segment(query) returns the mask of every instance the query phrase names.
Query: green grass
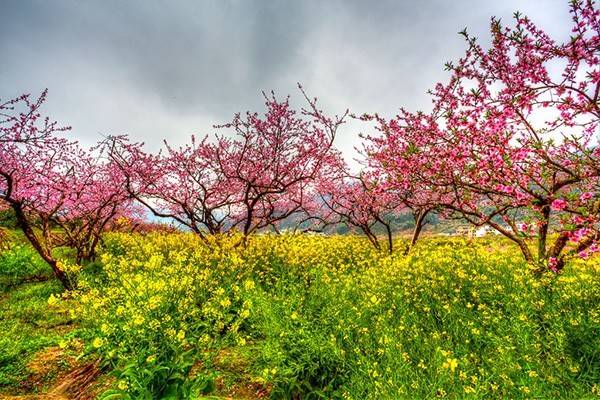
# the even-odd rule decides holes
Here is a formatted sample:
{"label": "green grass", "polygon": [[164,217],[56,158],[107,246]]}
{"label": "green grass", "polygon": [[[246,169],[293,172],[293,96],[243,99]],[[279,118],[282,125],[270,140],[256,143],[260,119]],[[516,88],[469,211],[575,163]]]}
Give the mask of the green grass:
{"label": "green grass", "polygon": [[[58,345],[72,329],[72,320],[67,313],[49,307],[47,301],[51,294],[59,294],[62,290],[61,285],[55,281],[21,284],[0,297],[0,362],[0,393],[13,394],[30,389],[41,391],[44,387],[28,388],[27,381],[36,373],[28,367],[39,352],[49,347]],[[41,377],[43,383],[52,380],[52,372]]]}
{"label": "green grass", "polygon": [[15,241],[8,250],[0,251],[0,293],[6,292],[11,288],[24,282],[33,281],[43,281],[52,278],[52,272],[50,268],[39,256],[30,245]]}

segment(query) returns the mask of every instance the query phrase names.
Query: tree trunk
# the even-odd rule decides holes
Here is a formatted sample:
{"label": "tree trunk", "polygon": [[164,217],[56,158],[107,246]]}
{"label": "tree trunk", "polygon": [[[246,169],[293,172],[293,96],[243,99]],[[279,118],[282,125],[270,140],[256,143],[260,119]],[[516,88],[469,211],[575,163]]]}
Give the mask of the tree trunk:
{"label": "tree trunk", "polygon": [[69,290],[73,288],[73,287],[65,272],[58,267],[57,261],[52,256],[49,251],[45,250],[35,234],[27,219],[20,203],[10,203],[14,211],[19,225],[28,240],[37,252],[42,258],[52,269],[55,276],[62,284],[65,289]]}
{"label": "tree trunk", "polygon": [[376,235],[373,234],[369,228],[364,226],[360,226],[360,228],[365,234],[374,247],[378,250],[382,249],[377,238]]}
{"label": "tree trunk", "polygon": [[537,258],[540,263],[546,260],[546,247],[547,237],[549,225],[549,219],[551,210],[550,205],[546,204],[541,207],[542,218],[540,226],[538,232],[538,251]]}
{"label": "tree trunk", "polygon": [[385,226],[386,228],[388,244],[388,249],[390,254],[393,253],[393,242],[392,231],[390,225],[386,224]]}
{"label": "tree trunk", "polygon": [[415,225],[411,239],[411,241],[404,254],[408,254],[412,248],[413,248],[417,241],[423,228],[425,219],[428,214],[430,210],[426,209],[424,210],[419,210],[419,211],[415,219]]}

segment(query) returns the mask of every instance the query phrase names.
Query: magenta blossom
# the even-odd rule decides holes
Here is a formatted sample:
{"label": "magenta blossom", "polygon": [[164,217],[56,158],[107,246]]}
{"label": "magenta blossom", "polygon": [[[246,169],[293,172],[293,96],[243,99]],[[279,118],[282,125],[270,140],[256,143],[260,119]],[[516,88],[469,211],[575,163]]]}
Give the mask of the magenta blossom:
{"label": "magenta blossom", "polygon": [[580,199],[581,201],[585,201],[590,200],[594,196],[592,192],[585,192],[581,194]]}
{"label": "magenta blossom", "polygon": [[561,199],[557,199],[552,202],[551,206],[553,210],[558,210],[556,211],[565,210],[567,207],[567,203],[565,200]]}

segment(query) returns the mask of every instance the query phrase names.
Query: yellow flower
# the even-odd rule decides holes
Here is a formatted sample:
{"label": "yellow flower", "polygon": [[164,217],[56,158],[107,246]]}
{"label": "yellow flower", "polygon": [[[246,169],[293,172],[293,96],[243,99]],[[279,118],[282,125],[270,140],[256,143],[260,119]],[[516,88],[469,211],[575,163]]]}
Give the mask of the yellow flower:
{"label": "yellow flower", "polygon": [[95,348],[99,348],[103,346],[104,342],[102,338],[98,338],[97,336],[92,342],[92,346]]}
{"label": "yellow flower", "polygon": [[442,365],[443,368],[448,369],[453,373],[455,373],[454,372],[458,366],[458,360],[455,358],[448,358]]}
{"label": "yellow flower", "polygon": [[48,299],[47,302],[49,306],[53,306],[57,304],[59,301],[59,299],[53,294],[51,294]]}
{"label": "yellow flower", "polygon": [[220,305],[224,308],[226,308],[230,306],[231,304],[231,302],[229,298],[226,298],[220,301]]}

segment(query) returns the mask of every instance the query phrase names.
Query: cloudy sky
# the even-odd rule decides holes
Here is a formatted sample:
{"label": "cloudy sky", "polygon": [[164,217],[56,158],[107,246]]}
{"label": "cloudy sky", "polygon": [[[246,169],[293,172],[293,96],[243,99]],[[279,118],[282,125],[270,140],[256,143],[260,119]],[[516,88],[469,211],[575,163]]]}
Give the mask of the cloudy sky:
{"label": "cloudy sky", "polygon": [[[456,32],[466,27],[483,40],[488,41],[489,19],[493,14],[508,22],[516,9],[524,12],[557,39],[569,35],[568,0],[521,0],[483,1],[479,0],[311,1],[151,1],[3,0],[0,9],[0,98],[7,99],[24,92],[35,94],[48,87],[49,97],[45,111],[60,122],[73,127],[72,135],[86,144],[94,143],[104,134],[128,134],[136,140],[145,141],[150,149],[158,149],[164,137],[174,144],[184,143],[190,134],[204,135],[215,132],[211,125],[228,121],[235,111],[263,110],[261,90],[273,90],[281,96],[288,94],[299,101],[295,82],[301,82],[311,96],[317,96],[326,112],[341,113],[347,108],[356,113],[377,111],[391,116],[401,105],[413,110],[429,107],[426,90],[445,77],[443,62],[459,58],[465,50],[465,42]],[[342,130],[336,144],[350,157],[357,142],[357,125],[351,125]]]}

